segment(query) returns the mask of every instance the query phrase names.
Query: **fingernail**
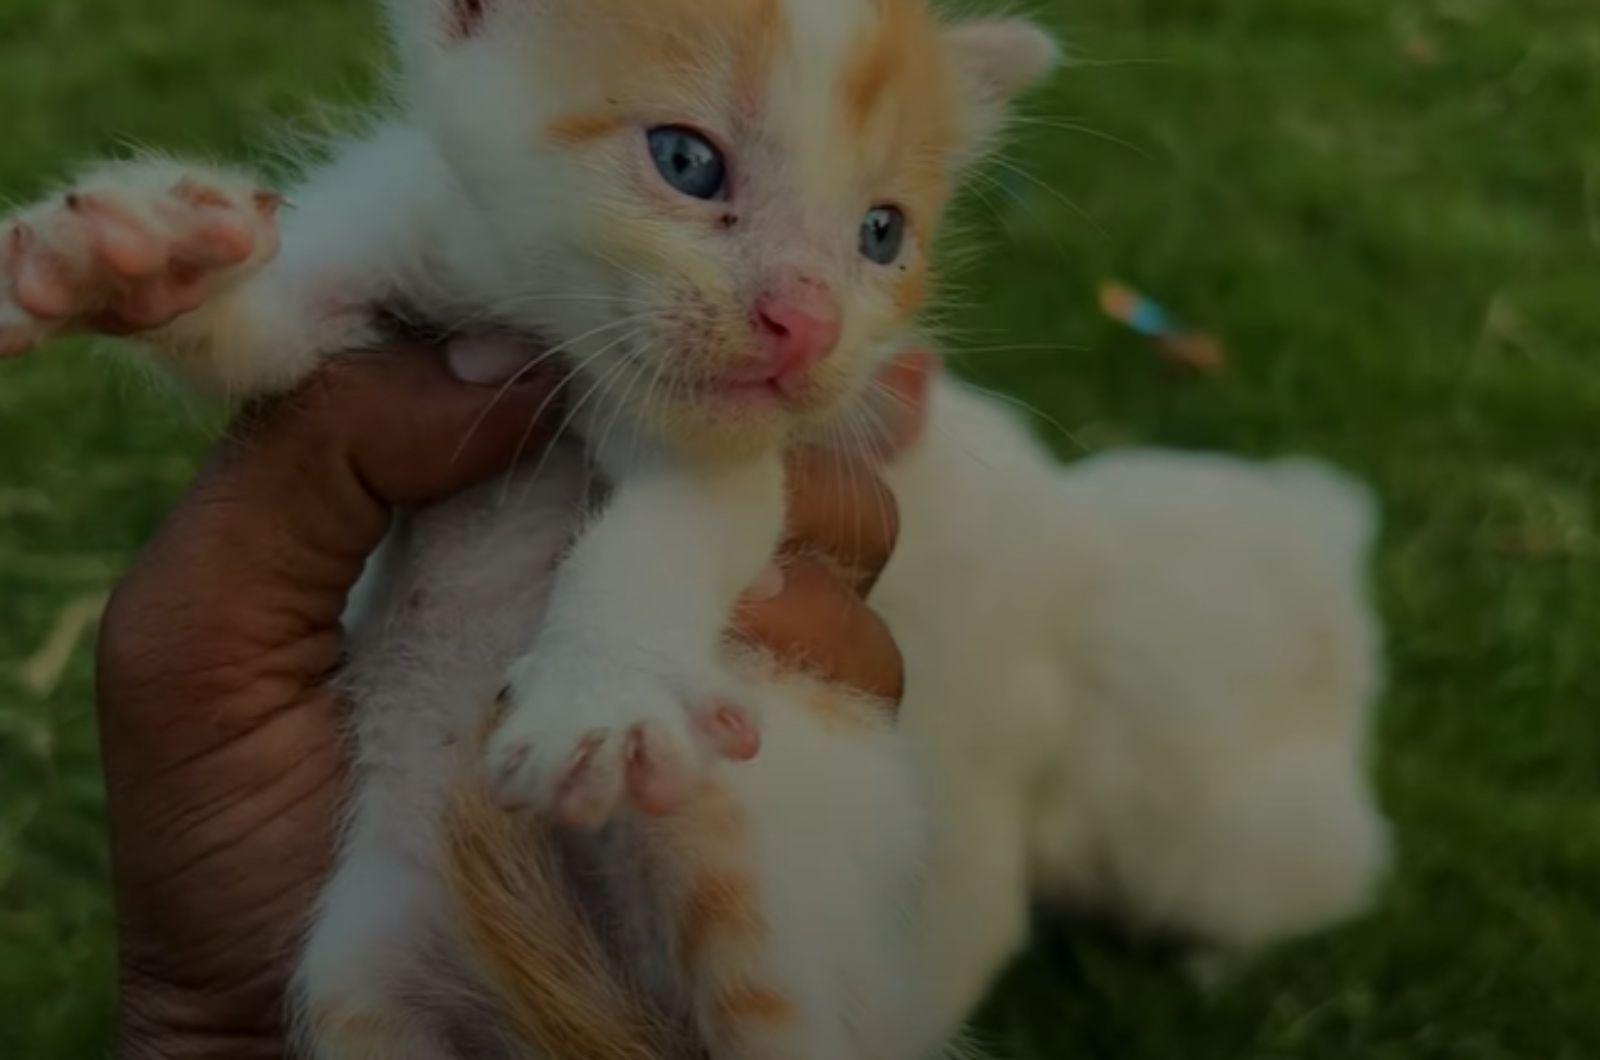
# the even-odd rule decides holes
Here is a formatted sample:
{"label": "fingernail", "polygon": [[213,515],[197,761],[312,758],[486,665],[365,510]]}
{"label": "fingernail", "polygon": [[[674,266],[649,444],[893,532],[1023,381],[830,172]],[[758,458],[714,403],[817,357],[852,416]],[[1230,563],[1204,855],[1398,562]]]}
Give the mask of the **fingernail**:
{"label": "fingernail", "polygon": [[491,337],[459,339],[451,342],[446,351],[446,363],[452,374],[463,382],[478,385],[499,385],[510,381],[528,366],[535,354],[533,348],[515,340]]}
{"label": "fingernail", "polygon": [[777,598],[785,589],[785,580],[781,568],[775,564],[769,563],[762,568],[745,592],[746,599],[755,602],[765,602]]}

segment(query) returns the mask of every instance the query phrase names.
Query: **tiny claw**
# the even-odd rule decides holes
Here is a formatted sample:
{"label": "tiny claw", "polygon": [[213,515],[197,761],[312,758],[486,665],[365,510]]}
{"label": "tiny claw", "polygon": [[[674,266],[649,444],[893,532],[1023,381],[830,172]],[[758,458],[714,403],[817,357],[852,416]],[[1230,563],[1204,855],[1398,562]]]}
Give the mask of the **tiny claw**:
{"label": "tiny claw", "polygon": [[206,207],[226,208],[232,205],[225,194],[214,188],[186,177],[177,182],[172,188],[172,194],[190,205]]}
{"label": "tiny claw", "polygon": [[284,196],[275,191],[263,189],[255,192],[252,197],[254,205],[261,215],[269,218],[287,204]]}
{"label": "tiny claw", "polygon": [[527,808],[528,802],[518,794],[514,781],[516,776],[528,759],[530,750],[527,744],[519,747],[500,764],[495,773],[492,783],[492,790],[496,803],[506,810],[517,810]]}
{"label": "tiny claw", "polygon": [[597,731],[586,735],[569,757],[567,765],[561,774],[556,786],[557,802],[561,801],[575,784],[590,764],[606,737],[605,731]]}
{"label": "tiny claw", "polygon": [[569,765],[557,787],[555,804],[558,817],[571,827],[586,828],[598,827],[609,817],[615,798],[607,777],[597,772],[596,757],[610,736],[605,730],[588,734],[574,752]]}
{"label": "tiny claw", "polygon": [[24,222],[17,221],[8,235],[7,245],[8,265],[13,264],[28,248],[32,243],[34,236],[31,226]]}

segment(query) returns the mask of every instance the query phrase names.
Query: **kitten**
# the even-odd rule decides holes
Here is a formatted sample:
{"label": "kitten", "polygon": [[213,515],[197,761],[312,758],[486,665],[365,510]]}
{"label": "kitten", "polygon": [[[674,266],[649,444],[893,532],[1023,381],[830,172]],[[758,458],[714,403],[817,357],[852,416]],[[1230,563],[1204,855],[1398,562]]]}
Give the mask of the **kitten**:
{"label": "kitten", "polygon": [[[949,189],[994,135],[1010,100],[1052,66],[1050,38],[1018,19],[943,22],[919,0],[391,0],[402,75],[398,113],[309,177],[278,229],[279,197],[237,173],[161,160],[109,165],[10,221],[1,258],[0,354],[81,329],[135,332],[175,371],[208,392],[255,394],[293,386],[333,352],[376,345],[384,315],[458,333],[462,349],[497,331],[539,337],[586,390],[570,411],[574,433],[503,497],[481,489],[416,517],[391,539],[349,625],[360,781],[346,838],[303,959],[297,1011],[313,1054],[331,1059],[472,1056],[913,1058],[938,1052],[1017,945],[1031,895],[1097,906],[1247,951],[1356,909],[1382,865],[1383,833],[1360,767],[1365,708],[1374,688],[1370,617],[1358,590],[1368,517],[1358,493],[1315,470],[1205,466],[1162,455],[1061,474],[1007,417],[952,383],[934,391],[934,430],[888,469],[907,531],[875,598],[907,653],[909,688],[901,728],[878,705],[727,652],[719,638],[733,601],[773,556],[783,519],[782,450],[874,409],[873,374],[906,343],[929,286],[930,246]],[[613,487],[600,514],[580,522],[591,463]]]}
{"label": "kitten", "polygon": [[[879,1056],[914,1048],[921,1022],[899,909],[913,894],[921,816],[899,745],[873,705],[727,663],[720,636],[734,600],[773,556],[783,523],[783,446],[836,418],[905,335],[928,287],[930,245],[952,182],[1000,122],[1006,101],[1049,68],[1056,50],[1043,32],[1020,20],[944,24],[919,0],[672,0],[644,5],[626,0],[397,0],[392,9],[404,76],[399,114],[309,178],[279,236],[276,196],[239,174],[154,160],[102,168],[11,224],[6,255],[13,297],[0,314],[0,348],[17,348],[81,326],[133,330],[201,389],[244,395],[293,385],[329,353],[376,343],[375,306],[452,329],[478,322],[541,337],[590,385],[573,424],[614,489],[603,511],[576,535],[547,586],[516,600],[519,612],[542,615],[531,649],[509,667],[509,691],[486,753],[494,799],[571,828],[627,830],[625,805],[654,818],[627,847],[677,938],[651,939],[689,985],[687,999],[656,983],[653,997],[717,1055]],[[389,775],[440,707],[435,698],[401,711],[372,676],[359,741],[368,773],[305,965],[306,1014],[319,1049],[330,1055],[431,1056],[446,1041],[408,1006],[397,943],[439,903],[442,878],[490,871],[461,840],[487,813],[469,797]],[[492,979],[528,973],[494,961],[509,925],[473,930],[483,880],[465,889],[463,932]],[[776,783],[790,754],[825,761],[831,789],[801,799]],[[800,882],[773,864],[769,839],[803,850],[830,875]],[[548,961],[521,989],[575,989]],[[715,768],[754,756],[763,737],[773,744],[760,773]],[[416,825],[418,802],[455,824],[440,832]],[[428,736],[465,742],[449,727]]]}

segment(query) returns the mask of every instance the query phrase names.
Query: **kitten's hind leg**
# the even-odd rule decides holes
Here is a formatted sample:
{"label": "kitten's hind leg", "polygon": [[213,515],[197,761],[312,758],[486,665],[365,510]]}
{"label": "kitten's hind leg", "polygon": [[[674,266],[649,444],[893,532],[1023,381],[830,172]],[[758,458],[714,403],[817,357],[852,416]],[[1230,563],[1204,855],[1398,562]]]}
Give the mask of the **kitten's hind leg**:
{"label": "kitten's hind leg", "polygon": [[725,785],[708,782],[655,832],[654,851],[663,868],[668,921],[674,924],[672,945],[677,966],[690,986],[695,1022],[712,1060],[806,1060],[811,1056],[846,1057],[839,1027],[827,1049],[815,1049],[816,1028],[806,1028],[806,1015],[815,1024],[816,1014],[803,1014],[802,985],[783,973],[779,960],[782,943],[771,917],[770,899],[756,861],[755,826],[748,810]]}
{"label": "kitten's hind leg", "polygon": [[437,882],[427,878],[420,868],[384,848],[377,836],[357,830],[325,892],[298,974],[294,999],[296,1028],[304,1054],[316,1060],[447,1060],[455,1055],[438,1028],[426,1025],[408,994],[409,978],[417,974],[440,901]]}
{"label": "kitten's hind leg", "polygon": [[657,827],[662,849],[670,863],[668,897],[677,930],[677,955],[695,996],[697,1022],[714,1060],[892,1060],[930,1055],[922,973],[913,941],[924,835],[920,799],[900,742],[882,705],[831,689],[789,682],[767,702],[771,741],[755,766],[722,765],[686,808]]}

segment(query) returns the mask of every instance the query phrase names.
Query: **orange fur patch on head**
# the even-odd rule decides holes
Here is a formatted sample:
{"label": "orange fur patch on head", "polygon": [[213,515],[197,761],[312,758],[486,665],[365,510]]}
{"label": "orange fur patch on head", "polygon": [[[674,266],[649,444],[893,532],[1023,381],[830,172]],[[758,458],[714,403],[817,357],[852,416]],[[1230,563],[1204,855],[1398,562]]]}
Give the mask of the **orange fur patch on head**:
{"label": "orange fur patch on head", "polygon": [[576,146],[602,139],[621,131],[628,126],[626,119],[620,115],[603,113],[575,113],[555,118],[546,126],[546,138],[552,142],[564,146]]}
{"label": "orange fur patch on head", "polygon": [[609,100],[628,105],[658,105],[668,100],[691,101],[726,91],[736,106],[749,109],[759,106],[770,69],[790,35],[785,0],[650,0],[588,0],[567,10],[552,11],[540,24],[541,59],[552,76],[566,83],[600,86]]}
{"label": "orange fur patch on head", "polygon": [[905,49],[915,14],[913,0],[874,0],[876,19],[870,31],[857,39],[844,72],[843,96],[848,128],[859,134],[865,128],[893,81],[900,77],[908,59]]}
{"label": "orange fur patch on head", "polygon": [[778,52],[788,40],[790,28],[782,0],[749,0],[738,6],[743,12],[742,20],[737,25],[736,38],[733,43],[732,91],[735,107],[745,114],[754,114],[759,110],[769,74]]}
{"label": "orange fur patch on head", "polygon": [[923,0],[871,0],[875,16],[854,43],[842,74],[841,98],[846,120],[845,128],[859,137],[882,131],[889,117],[904,146],[914,143],[941,156],[953,146],[956,129],[952,74],[945,51],[942,25]]}
{"label": "orange fur patch on head", "polygon": [[[959,136],[955,78],[946,47],[944,26],[924,0],[871,0],[874,16],[852,44],[839,87],[843,129],[857,140],[862,154],[877,177],[896,192],[896,201],[911,214],[913,237],[924,252],[950,189]],[[894,305],[908,315],[923,305],[927,295],[927,278],[909,273],[894,290]]]}
{"label": "orange fur patch on head", "polygon": [[913,315],[926,303],[929,292],[929,270],[923,262],[919,261],[915,266],[908,268],[895,285],[893,291],[893,300],[896,307],[900,312],[908,316]]}

